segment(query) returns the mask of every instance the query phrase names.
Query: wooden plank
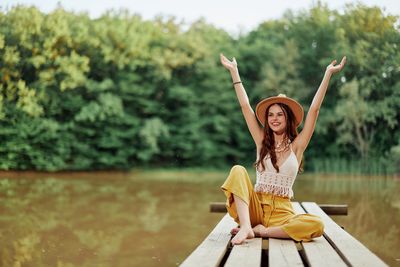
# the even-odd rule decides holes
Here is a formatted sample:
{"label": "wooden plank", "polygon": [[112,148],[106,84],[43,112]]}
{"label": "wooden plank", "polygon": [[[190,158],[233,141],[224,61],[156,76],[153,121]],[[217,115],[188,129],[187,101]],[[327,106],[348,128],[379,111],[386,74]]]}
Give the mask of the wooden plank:
{"label": "wooden plank", "polygon": [[294,210],[296,214],[304,214],[306,213],[302,207],[301,206],[299,202],[291,202],[293,209]]}
{"label": "wooden plank", "polygon": [[344,230],[338,225],[326,214],[322,210],[316,203],[312,202],[302,202],[302,205],[308,213],[317,215],[323,220],[325,227],[324,235],[331,244],[342,257],[348,265],[359,267],[364,266],[368,267],[369,266],[373,267],[378,266],[388,266],[360,242]]}
{"label": "wooden plank", "polygon": [[230,230],[238,225],[227,213],[207,237],[192,253],[181,265],[185,267],[192,266],[219,266],[219,265],[225,254],[229,245],[231,238]]}
{"label": "wooden plank", "polygon": [[226,202],[210,202],[209,208],[210,206],[210,212],[214,212],[218,213],[221,212],[225,212],[223,213],[227,212],[226,206]]}
{"label": "wooden plank", "polygon": [[340,267],[346,267],[347,265],[345,262],[335,250],[324,237],[318,237],[309,242],[302,242],[304,258],[306,262],[307,262],[309,266]]}
{"label": "wooden plank", "polygon": [[239,245],[234,245],[232,250],[226,263],[224,266],[229,267],[257,266],[257,267],[261,266],[262,239],[263,238],[255,238],[251,239],[247,239],[243,244]]}
{"label": "wooden plank", "polygon": [[[301,242],[302,250],[301,255],[302,253],[303,258],[309,266],[318,266],[337,267],[335,266],[342,267],[340,266],[346,267],[346,264],[335,250],[324,237],[318,237],[309,242]],[[297,214],[302,214],[306,213],[300,203],[296,202],[292,202],[293,208]]]}
{"label": "wooden plank", "polygon": [[346,204],[318,204],[318,205],[326,214],[331,215],[348,215],[348,205]]}
{"label": "wooden plank", "polygon": [[293,240],[281,239],[269,238],[269,248],[268,255],[269,265],[267,266],[280,267],[304,266],[294,241]]}
{"label": "wooden plank", "polygon": [[[318,204],[325,213],[329,215],[347,215],[348,213],[348,205],[344,204]],[[210,212],[222,213],[226,213],[227,212],[226,207],[226,203],[224,202],[210,202]]]}

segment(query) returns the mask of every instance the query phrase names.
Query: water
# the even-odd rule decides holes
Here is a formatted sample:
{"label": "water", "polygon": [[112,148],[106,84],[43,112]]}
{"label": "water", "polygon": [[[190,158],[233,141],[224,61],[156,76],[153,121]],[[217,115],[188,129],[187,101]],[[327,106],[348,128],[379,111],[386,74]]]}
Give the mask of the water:
{"label": "water", "polygon": [[[0,242],[1,266],[175,266],[182,262],[208,234],[224,214],[209,213],[209,202],[224,201],[224,195],[219,188],[230,170],[218,172],[192,171],[150,171],[83,173],[60,173],[56,174],[34,173],[0,173]],[[400,181],[395,178],[371,177],[353,177],[318,175],[299,175],[294,188],[295,201],[314,201],[318,203],[349,204],[349,216],[333,216],[336,221],[390,265],[398,265],[400,257]],[[250,172],[250,177],[255,178],[254,172]]]}

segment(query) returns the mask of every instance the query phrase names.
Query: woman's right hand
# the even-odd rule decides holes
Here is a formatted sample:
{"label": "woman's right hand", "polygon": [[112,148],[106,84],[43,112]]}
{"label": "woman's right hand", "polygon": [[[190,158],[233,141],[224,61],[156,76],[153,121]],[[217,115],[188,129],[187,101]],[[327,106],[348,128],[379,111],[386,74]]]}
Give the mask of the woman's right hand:
{"label": "woman's right hand", "polygon": [[223,66],[230,71],[234,71],[237,70],[237,63],[235,58],[234,57],[232,61],[228,60],[221,52],[220,57],[220,59]]}

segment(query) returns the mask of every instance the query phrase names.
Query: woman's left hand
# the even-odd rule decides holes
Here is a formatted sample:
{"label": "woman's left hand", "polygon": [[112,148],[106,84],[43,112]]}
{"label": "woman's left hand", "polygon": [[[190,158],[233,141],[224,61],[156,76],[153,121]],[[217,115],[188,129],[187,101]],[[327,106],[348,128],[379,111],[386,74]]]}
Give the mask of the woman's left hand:
{"label": "woman's left hand", "polygon": [[333,60],[330,65],[327,66],[326,71],[327,72],[331,74],[334,74],[340,71],[341,71],[344,66],[346,62],[346,56],[344,56],[341,61],[339,65],[334,65],[338,62],[335,60]]}

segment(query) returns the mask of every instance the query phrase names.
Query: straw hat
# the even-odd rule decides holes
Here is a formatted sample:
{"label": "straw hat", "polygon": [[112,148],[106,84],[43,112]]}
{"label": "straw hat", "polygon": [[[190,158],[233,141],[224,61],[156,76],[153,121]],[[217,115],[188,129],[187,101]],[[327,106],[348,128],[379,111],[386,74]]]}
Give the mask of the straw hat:
{"label": "straw hat", "polygon": [[285,94],[279,94],[278,96],[270,97],[263,100],[258,103],[256,107],[256,114],[257,118],[264,127],[266,111],[269,106],[273,104],[280,103],[285,104],[291,109],[294,114],[296,122],[295,123],[296,127],[298,127],[301,123],[303,119],[304,113],[302,106],[295,100],[286,96]]}

